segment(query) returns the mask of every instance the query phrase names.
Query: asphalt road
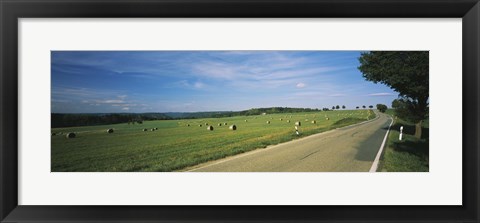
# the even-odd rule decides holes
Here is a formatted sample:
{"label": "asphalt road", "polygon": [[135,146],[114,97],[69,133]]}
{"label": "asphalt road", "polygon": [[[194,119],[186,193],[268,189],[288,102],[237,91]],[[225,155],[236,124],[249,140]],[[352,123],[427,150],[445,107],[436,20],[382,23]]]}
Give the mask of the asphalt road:
{"label": "asphalt road", "polygon": [[208,172],[368,172],[382,143],[391,120],[385,114],[377,113],[377,117],[371,121],[351,126],[341,128],[280,144],[219,160],[206,163],[192,168],[187,171]]}

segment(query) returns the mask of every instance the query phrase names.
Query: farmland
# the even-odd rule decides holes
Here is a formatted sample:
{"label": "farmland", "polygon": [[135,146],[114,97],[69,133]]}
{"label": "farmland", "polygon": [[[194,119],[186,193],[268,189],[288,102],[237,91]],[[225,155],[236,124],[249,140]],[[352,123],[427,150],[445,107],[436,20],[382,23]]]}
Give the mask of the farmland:
{"label": "farmland", "polygon": [[[251,116],[240,116],[220,118],[187,119],[171,120],[145,121],[141,124],[130,124],[126,123],[118,124],[63,128],[52,128],[51,145],[51,172],[64,172],[77,171],[82,172],[151,171],[157,171],[162,172],[178,170],[201,163],[226,157],[275,144],[292,140],[301,137],[357,123],[374,118],[374,113],[370,110],[338,110],[334,111],[271,114]],[[295,122],[301,122],[299,129],[300,135],[295,134]],[[66,138],[65,134],[74,131],[76,138]],[[228,128],[233,124],[238,128],[234,131]],[[114,129],[113,133],[107,133],[107,129]],[[206,130],[209,125],[213,127],[212,131]]]}

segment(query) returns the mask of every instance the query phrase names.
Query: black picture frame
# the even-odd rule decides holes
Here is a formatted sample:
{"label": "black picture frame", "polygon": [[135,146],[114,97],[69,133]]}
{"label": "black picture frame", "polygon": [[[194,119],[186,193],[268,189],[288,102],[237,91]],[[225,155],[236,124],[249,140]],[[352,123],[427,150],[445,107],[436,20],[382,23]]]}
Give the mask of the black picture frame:
{"label": "black picture frame", "polygon": [[[130,0],[109,1],[78,0],[0,0],[0,34],[1,38],[0,67],[0,102],[1,106],[0,119],[0,222],[373,222],[479,222],[479,167],[480,159],[478,150],[479,104],[480,18],[480,5],[478,0],[293,0],[147,0],[140,1]],[[18,205],[18,141],[18,79],[17,75],[18,53],[18,18],[74,18],[76,17],[89,18],[176,17],[200,17],[225,18],[229,17],[288,18],[298,17],[371,18],[462,18],[463,64],[462,84],[463,104],[463,205],[459,206],[26,206]]]}

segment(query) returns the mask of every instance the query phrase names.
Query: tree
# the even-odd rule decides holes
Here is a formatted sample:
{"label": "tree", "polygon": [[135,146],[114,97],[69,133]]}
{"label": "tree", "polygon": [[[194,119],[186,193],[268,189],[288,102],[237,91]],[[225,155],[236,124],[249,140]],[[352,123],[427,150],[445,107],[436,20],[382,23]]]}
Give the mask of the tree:
{"label": "tree", "polygon": [[336,109],[335,108],[335,106],[332,106],[332,110]]}
{"label": "tree", "polygon": [[402,103],[399,99],[394,99],[392,102],[392,108],[396,109],[401,107],[402,106],[401,102]]}
{"label": "tree", "polygon": [[369,105],[370,110],[372,107],[373,109],[373,105]]}
{"label": "tree", "polygon": [[367,106],[363,105],[362,108],[365,109],[366,107]]}
{"label": "tree", "polygon": [[346,109],[346,106],[344,105],[342,105],[342,109]]}
{"label": "tree", "polygon": [[337,104],[335,108],[337,109],[340,109],[340,106],[338,105]]}
{"label": "tree", "polygon": [[386,105],[382,104],[377,104],[376,107],[380,112],[384,113],[387,109],[388,107]]}
{"label": "tree", "polygon": [[367,80],[376,83],[381,83],[390,87],[394,90],[399,93],[399,98],[397,102],[400,102],[401,107],[401,111],[394,110],[397,116],[408,121],[414,122],[416,126],[415,137],[421,138],[422,130],[422,121],[427,118],[428,112],[429,86],[429,51],[379,51],[373,52],[362,53],[359,59],[360,65],[358,69],[363,73],[363,77]]}
{"label": "tree", "polygon": [[359,106],[356,106],[356,109],[359,109]]}

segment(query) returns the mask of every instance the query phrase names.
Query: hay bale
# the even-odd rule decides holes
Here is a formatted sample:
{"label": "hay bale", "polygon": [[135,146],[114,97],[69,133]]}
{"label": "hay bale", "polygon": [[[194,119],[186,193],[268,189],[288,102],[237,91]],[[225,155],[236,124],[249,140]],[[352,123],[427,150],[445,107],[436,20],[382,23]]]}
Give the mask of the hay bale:
{"label": "hay bale", "polygon": [[231,125],[229,128],[229,129],[234,131],[235,130],[237,129],[236,125]]}
{"label": "hay bale", "polygon": [[199,127],[202,127],[202,124],[199,124]]}
{"label": "hay bale", "polygon": [[222,126],[222,123],[219,123],[218,126]]}
{"label": "hay bale", "polygon": [[268,124],[270,124],[270,121],[265,122]]}
{"label": "hay bale", "polygon": [[245,122],[248,122],[248,120],[245,120]]}
{"label": "hay bale", "polygon": [[224,124],[226,127],[227,123],[227,122],[225,122]]}
{"label": "hay bale", "polygon": [[191,126],[189,125],[191,124],[187,124],[187,127]]}
{"label": "hay bale", "polygon": [[290,123],[290,120],[287,120],[287,123]]}
{"label": "hay bale", "polygon": [[306,122],[308,122],[308,119],[305,119]]}
{"label": "hay bale", "polygon": [[209,123],[205,123],[205,126],[209,125],[207,124]]}
{"label": "hay bale", "polygon": [[155,128],[152,128],[151,130],[152,132],[155,131]]}
{"label": "hay bale", "polygon": [[66,138],[75,138],[76,136],[76,134],[72,132],[66,134]]}
{"label": "hay bale", "polygon": [[158,128],[156,127],[153,129],[158,130]]}
{"label": "hay bale", "polygon": [[295,122],[296,127],[297,126],[301,126],[301,122],[299,121],[297,122]]}
{"label": "hay bale", "polygon": [[207,130],[212,131],[214,130],[213,125],[212,127],[211,125],[207,127]]}
{"label": "hay bale", "polygon": [[328,121],[329,119],[327,116],[326,120]]}
{"label": "hay bale", "polygon": [[113,129],[109,129],[108,128],[107,133],[113,133],[115,131]]}
{"label": "hay bale", "polygon": [[282,117],[281,119],[280,117],[280,121],[283,121]]}
{"label": "hay bale", "polygon": [[143,130],[144,132],[148,130],[146,129],[145,127]]}
{"label": "hay bale", "polygon": [[310,122],[313,124],[316,124],[316,121],[314,120]]}

